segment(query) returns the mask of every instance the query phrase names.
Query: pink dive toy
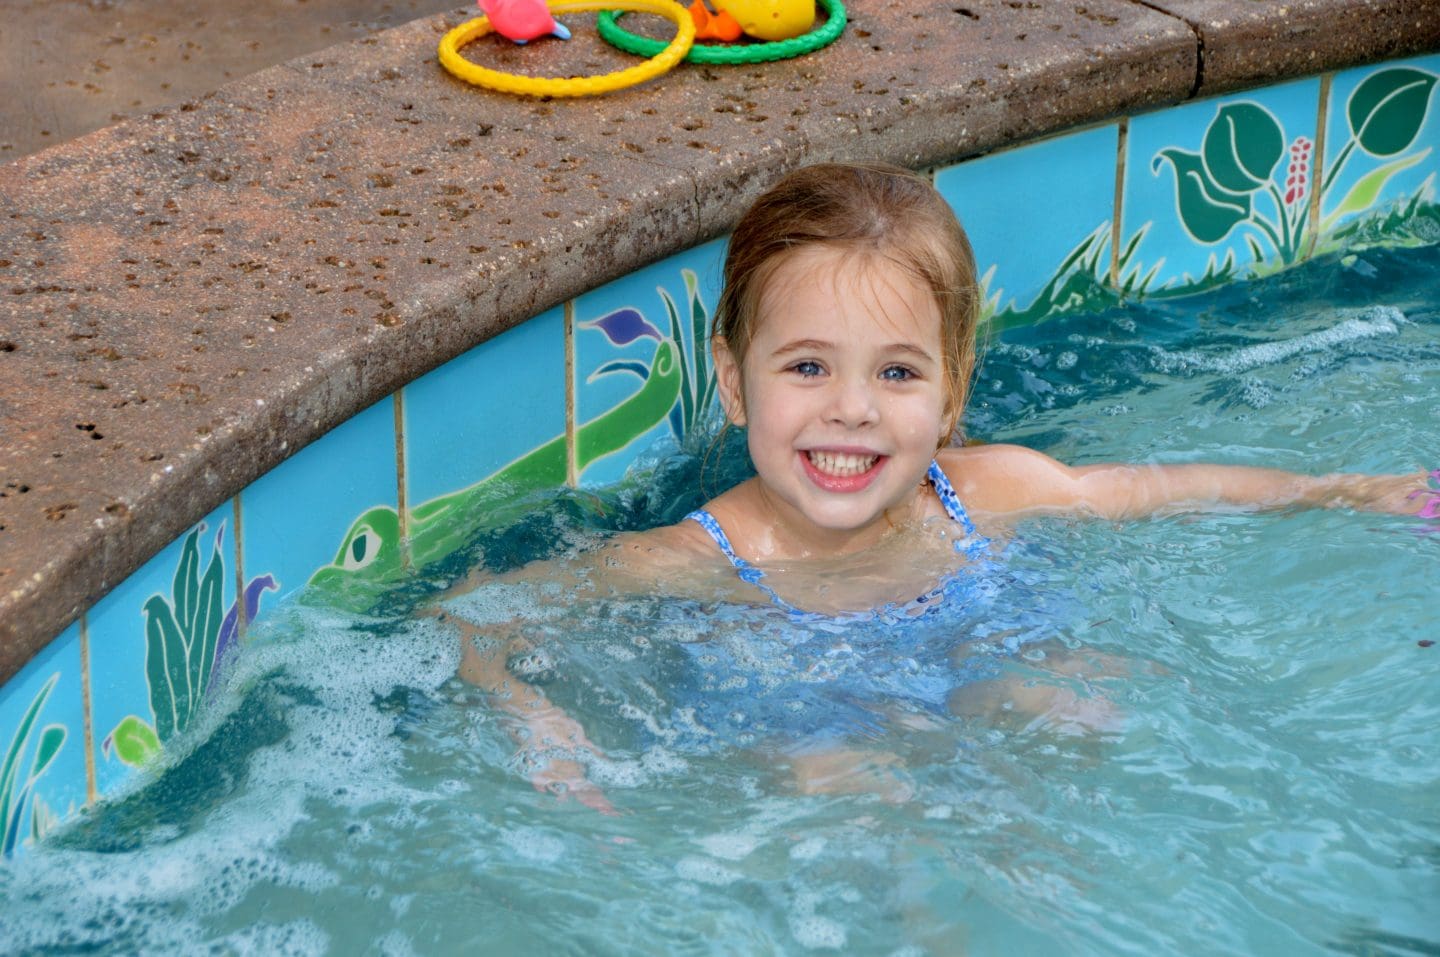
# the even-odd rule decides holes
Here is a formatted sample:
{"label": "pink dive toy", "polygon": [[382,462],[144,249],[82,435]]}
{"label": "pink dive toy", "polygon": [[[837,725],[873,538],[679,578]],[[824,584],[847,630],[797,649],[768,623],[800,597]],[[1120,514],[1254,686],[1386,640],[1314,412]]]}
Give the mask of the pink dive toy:
{"label": "pink dive toy", "polygon": [[553,18],[545,0],[478,0],[479,9],[489,20],[495,31],[518,44],[523,44],[538,37],[552,34],[567,41],[571,35],[569,30]]}

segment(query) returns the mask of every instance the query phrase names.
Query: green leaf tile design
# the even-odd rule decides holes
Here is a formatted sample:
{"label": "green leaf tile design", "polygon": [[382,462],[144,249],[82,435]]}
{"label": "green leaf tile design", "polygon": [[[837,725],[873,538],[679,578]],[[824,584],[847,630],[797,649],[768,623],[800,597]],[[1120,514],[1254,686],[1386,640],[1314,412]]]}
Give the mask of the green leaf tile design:
{"label": "green leaf tile design", "polygon": [[[11,857],[22,838],[22,824],[28,804],[32,807],[30,837],[39,838],[54,821],[54,815],[34,796],[34,787],[51,765],[67,739],[67,731],[62,725],[49,725],[37,729],[37,722],[60,677],[58,671],[50,676],[27,708],[13,736],[0,769],[0,857]],[[38,729],[39,736],[29,770],[22,775],[21,770],[33,736]]]}
{"label": "green leaf tile design", "polygon": [[[202,523],[184,538],[173,579],[170,599],[154,594],[144,604],[146,652],[145,670],[153,724],[136,715],[125,716],[102,741],[102,752],[132,767],[140,767],[163,750],[165,743],[191,726],[215,678],[226,650],[235,642],[238,629],[239,599],[226,611],[222,610],[226,576],[222,527],[217,531],[202,574],[199,538],[205,527]],[[254,620],[259,611],[261,594],[275,587],[273,576],[265,575],[254,577],[245,588],[246,619]]]}

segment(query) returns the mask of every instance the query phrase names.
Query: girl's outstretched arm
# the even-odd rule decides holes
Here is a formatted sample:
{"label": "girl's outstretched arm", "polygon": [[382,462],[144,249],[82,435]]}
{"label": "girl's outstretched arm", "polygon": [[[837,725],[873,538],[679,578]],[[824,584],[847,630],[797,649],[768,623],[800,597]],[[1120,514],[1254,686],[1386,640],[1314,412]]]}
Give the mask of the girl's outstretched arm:
{"label": "girl's outstretched arm", "polygon": [[1397,475],[1335,474],[1314,477],[1267,468],[1200,464],[1164,465],[1105,464],[1069,467],[1046,455],[1020,446],[996,445],[946,450],[940,460],[966,504],[991,513],[1076,512],[1111,518],[1129,518],[1191,510],[1222,508],[1257,509],[1293,507],[1345,508],[1400,514],[1422,514],[1437,493],[1428,489],[1426,472]]}
{"label": "girl's outstretched arm", "polygon": [[529,767],[529,780],[536,789],[575,799],[583,805],[609,815],[617,812],[599,787],[589,780],[584,763],[576,759],[550,755],[548,751],[587,752],[601,758],[604,754],[589,739],[580,723],[548,700],[542,691],[517,677],[509,667],[509,659],[520,650],[528,650],[528,645],[516,634],[508,638],[487,637],[479,628],[453,613],[439,612],[437,617],[457,623],[462,635],[462,654],[459,676],[485,693],[499,710],[511,718],[510,731],[519,748],[523,763]]}

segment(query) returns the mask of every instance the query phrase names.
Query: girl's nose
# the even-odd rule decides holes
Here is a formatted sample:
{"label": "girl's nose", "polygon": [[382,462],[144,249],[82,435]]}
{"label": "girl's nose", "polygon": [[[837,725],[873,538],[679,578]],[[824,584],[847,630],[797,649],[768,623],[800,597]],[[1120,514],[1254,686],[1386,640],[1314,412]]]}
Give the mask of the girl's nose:
{"label": "girl's nose", "polygon": [[851,429],[873,424],[878,419],[878,409],[872,389],[867,384],[858,382],[846,382],[837,380],[831,392],[829,405],[826,410],[827,419]]}

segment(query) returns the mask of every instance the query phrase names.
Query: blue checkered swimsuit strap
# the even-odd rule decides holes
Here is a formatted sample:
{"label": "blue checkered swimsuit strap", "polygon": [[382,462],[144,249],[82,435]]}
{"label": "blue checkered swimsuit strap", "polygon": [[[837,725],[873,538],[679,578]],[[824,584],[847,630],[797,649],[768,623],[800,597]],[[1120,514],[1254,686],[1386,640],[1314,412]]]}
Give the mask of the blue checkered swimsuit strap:
{"label": "blue checkered swimsuit strap", "polygon": [[[688,513],[685,519],[694,521],[706,531],[735,569],[741,580],[754,585],[764,592],[777,607],[794,615],[809,617],[810,613],[803,612],[783,599],[763,580],[764,572],[738,555],[718,521],[705,508]],[[956,542],[956,548],[973,557],[985,544],[985,540],[977,535],[976,528],[966,512],[953,486],[937,462],[932,460],[927,472],[927,477],[949,518],[963,527],[966,537]]]}

